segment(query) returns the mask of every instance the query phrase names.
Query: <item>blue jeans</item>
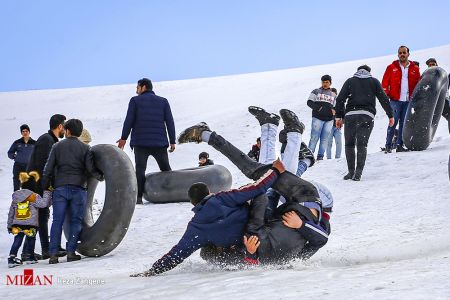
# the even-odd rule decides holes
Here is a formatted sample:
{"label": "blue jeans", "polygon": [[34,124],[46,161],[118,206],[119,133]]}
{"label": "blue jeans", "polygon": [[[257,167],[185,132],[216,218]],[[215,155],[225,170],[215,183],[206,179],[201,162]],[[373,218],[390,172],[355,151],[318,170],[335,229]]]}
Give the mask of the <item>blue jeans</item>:
{"label": "blue jeans", "polygon": [[327,159],[331,159],[332,157],[332,152],[333,138],[334,138],[336,146],[336,151],[335,158],[337,159],[341,157],[342,149],[342,133],[341,129],[336,128],[338,127],[333,126],[331,131],[327,149]]}
{"label": "blue jeans", "polygon": [[87,190],[81,187],[72,185],[67,185],[56,188],[53,192],[53,221],[50,234],[50,247],[49,251],[50,255],[57,255],[61,241],[62,230],[67,208],[70,210],[70,230],[66,248],[68,252],[75,252],[82,227],[82,223],[84,218],[87,199]]}
{"label": "blue jeans", "polygon": [[314,153],[318,141],[320,140],[319,148],[317,157],[320,159],[323,158],[328,145],[328,142],[333,125],[333,121],[323,121],[313,117],[312,119],[311,132],[311,136],[308,148]]}
{"label": "blue jeans", "polygon": [[[388,126],[387,131],[386,142],[385,146],[390,149],[394,147],[403,145],[402,135],[403,127],[407,110],[410,101],[399,101],[391,100],[390,105],[393,111],[394,119],[394,125],[391,127]],[[396,145],[392,145],[392,140],[394,136],[394,132],[397,125],[399,125],[397,141]]]}
{"label": "blue jeans", "polygon": [[[10,255],[18,256],[17,255],[18,251],[22,244],[25,235],[23,232],[19,232],[14,238],[14,241],[10,251]],[[23,254],[27,253],[28,254],[34,254],[35,242],[36,238],[32,237],[26,236],[26,241],[28,241],[24,244],[24,248],[22,252]]]}

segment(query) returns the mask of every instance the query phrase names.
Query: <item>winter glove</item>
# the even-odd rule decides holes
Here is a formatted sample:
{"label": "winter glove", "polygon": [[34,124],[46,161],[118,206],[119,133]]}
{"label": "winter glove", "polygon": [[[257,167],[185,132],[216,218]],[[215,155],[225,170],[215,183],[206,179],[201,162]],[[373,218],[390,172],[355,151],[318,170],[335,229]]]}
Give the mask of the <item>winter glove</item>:
{"label": "winter glove", "polygon": [[11,227],[7,227],[8,233],[11,234],[12,232],[12,228]]}

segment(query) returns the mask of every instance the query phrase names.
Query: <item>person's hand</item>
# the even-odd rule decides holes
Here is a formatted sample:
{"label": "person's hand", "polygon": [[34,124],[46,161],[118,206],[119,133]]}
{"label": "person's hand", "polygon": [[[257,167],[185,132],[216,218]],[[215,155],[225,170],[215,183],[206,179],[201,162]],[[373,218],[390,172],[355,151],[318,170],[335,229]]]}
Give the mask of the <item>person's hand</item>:
{"label": "person's hand", "polygon": [[286,171],[284,166],[280,159],[278,157],[278,159],[274,161],[272,166],[279,171],[280,174]]}
{"label": "person's hand", "polygon": [[169,151],[171,153],[175,151],[176,145],[177,144],[170,144],[170,148]]}
{"label": "person's hand", "polygon": [[396,120],[392,117],[393,118],[389,118],[389,127],[392,127],[394,125],[395,121]]}
{"label": "person's hand", "polygon": [[333,117],[334,115],[335,117],[336,112],[335,109],[331,109]]}
{"label": "person's hand", "polygon": [[291,211],[286,213],[282,216],[283,222],[284,225],[290,228],[297,229],[299,229],[303,224],[303,222],[299,216],[295,212]]}
{"label": "person's hand", "polygon": [[126,143],[126,140],[120,139],[117,141],[115,142],[118,143],[118,147],[123,150]]}
{"label": "person's hand", "polygon": [[254,254],[257,250],[258,246],[259,248],[260,242],[257,236],[251,236],[247,239],[246,235],[245,237],[244,235],[244,241],[243,241],[247,251],[248,252],[251,254]]}
{"label": "person's hand", "polygon": [[336,128],[341,129],[342,126],[344,122],[343,123],[343,119],[336,119]]}
{"label": "person's hand", "polygon": [[155,271],[152,269],[150,269],[144,272],[130,275],[130,277],[149,277],[157,275]]}
{"label": "person's hand", "polygon": [[7,230],[10,235],[12,232],[12,228],[11,227],[7,227]]}

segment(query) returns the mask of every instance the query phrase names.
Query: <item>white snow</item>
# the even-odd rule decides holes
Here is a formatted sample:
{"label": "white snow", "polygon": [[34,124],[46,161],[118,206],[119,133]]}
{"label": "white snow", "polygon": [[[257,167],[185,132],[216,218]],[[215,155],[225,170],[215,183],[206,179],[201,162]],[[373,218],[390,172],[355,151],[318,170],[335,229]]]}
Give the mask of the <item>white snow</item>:
{"label": "white snow", "polygon": [[[218,299],[242,298],[273,299],[450,299],[450,201],[447,165],[450,147],[447,123],[442,119],[433,141],[427,151],[385,154],[378,150],[384,143],[388,120],[380,105],[369,145],[367,161],[361,183],[341,180],[346,171],[345,158],[328,160],[318,163],[304,174],[304,179],[312,179],[328,186],[334,195],[335,203],[331,221],[332,231],[328,244],[308,262],[293,262],[289,267],[279,268],[220,269],[203,262],[197,252],[172,271],[152,278],[129,278],[130,274],[147,269],[179,240],[192,214],[190,203],[138,206],[124,240],[111,254],[97,258],[86,258],[79,262],[50,265],[45,261],[32,266],[36,275],[53,275],[53,286],[41,287],[6,286],[6,277],[23,273],[24,266],[8,270],[6,261],[13,238],[5,229],[12,188],[12,162],[5,156],[10,144],[19,137],[19,126],[23,123],[30,124],[32,137],[36,138],[47,130],[49,116],[60,112],[71,118],[80,118],[92,135],[93,144],[114,143],[119,138],[129,99],[135,93],[135,84],[88,88],[0,93],[0,126],[2,130],[0,155],[0,214],[3,226],[0,232],[0,293],[2,299],[27,298],[53,299],[64,295],[83,299],[106,298],[191,299],[205,298]],[[248,105],[258,105],[275,112],[282,108],[294,110],[307,126],[303,141],[309,142],[311,113],[306,104],[309,92],[320,85],[320,75],[329,74],[333,77],[333,86],[339,90],[346,79],[354,74],[358,65],[367,64],[371,66],[373,75],[380,80],[387,65],[397,58],[394,53],[390,56],[327,65],[233,76],[155,83],[155,92],[169,99],[176,122],[177,133],[188,126],[203,121],[244,151],[248,151],[260,132],[256,121],[247,111]],[[235,187],[249,181],[220,154],[205,144],[179,145],[170,157],[172,168],[177,169],[195,166],[199,152],[207,151],[215,162],[230,168]],[[411,59],[421,62],[421,71],[425,69],[425,60],[434,56],[441,67],[450,71],[450,45],[411,53]],[[97,193],[98,203],[93,213],[98,215],[103,201],[101,187]],[[155,162],[150,159],[148,171],[156,171]],[[89,284],[89,280],[103,280],[104,284]],[[126,152],[134,162],[134,157],[127,144]],[[83,284],[74,284],[79,277]]]}

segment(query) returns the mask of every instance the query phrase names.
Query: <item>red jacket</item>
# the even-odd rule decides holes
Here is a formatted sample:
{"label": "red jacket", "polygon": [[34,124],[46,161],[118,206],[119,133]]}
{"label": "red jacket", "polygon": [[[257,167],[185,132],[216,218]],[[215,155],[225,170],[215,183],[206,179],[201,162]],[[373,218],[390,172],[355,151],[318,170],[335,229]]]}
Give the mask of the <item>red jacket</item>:
{"label": "red jacket", "polygon": [[[400,98],[401,88],[402,73],[399,61],[397,60],[390,64],[387,68],[384,74],[382,81],[382,86],[385,92],[391,100],[396,100],[397,102]],[[414,89],[421,77],[419,67],[413,62],[409,60],[408,79],[409,95],[411,98]]]}

